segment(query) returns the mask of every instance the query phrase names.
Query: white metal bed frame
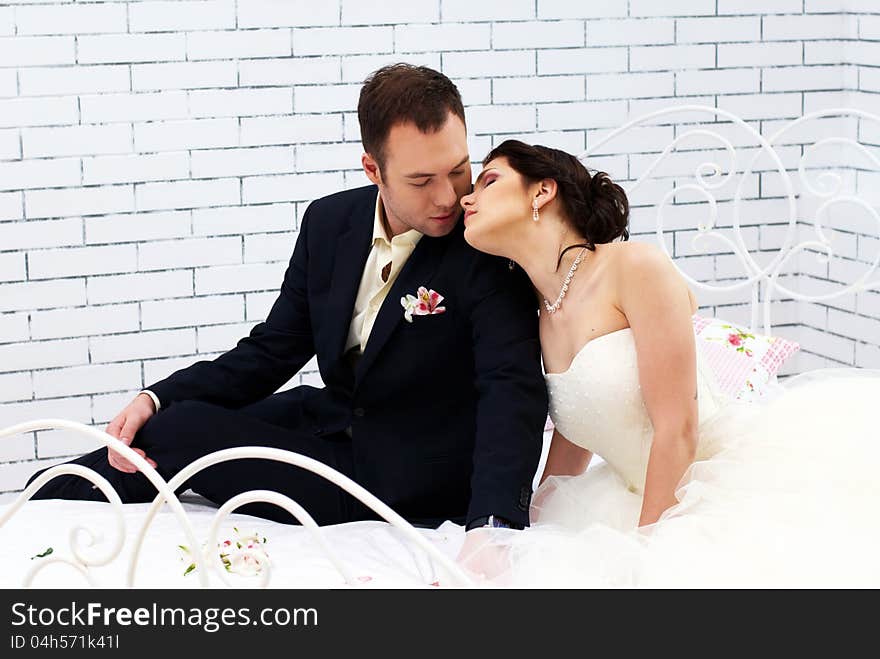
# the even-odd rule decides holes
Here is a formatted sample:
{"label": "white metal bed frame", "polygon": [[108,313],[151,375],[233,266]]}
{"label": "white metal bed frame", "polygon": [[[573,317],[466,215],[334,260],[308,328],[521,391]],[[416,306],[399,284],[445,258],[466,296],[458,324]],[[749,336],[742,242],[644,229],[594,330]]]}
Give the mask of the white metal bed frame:
{"label": "white metal bed frame", "polygon": [[[880,287],[880,281],[867,281],[880,263],[880,251],[861,278],[839,290],[821,295],[805,295],[781,285],[779,277],[794,256],[808,250],[819,252],[822,258],[832,259],[834,252],[820,222],[822,215],[837,203],[856,204],[880,227],[880,216],[875,208],[857,195],[843,192],[843,178],[838,171],[822,170],[815,186],[808,178],[808,160],[816,150],[829,145],[851,146],[880,172],[880,160],[860,142],[847,137],[824,138],[803,149],[797,171],[804,189],[821,201],[812,222],[816,238],[792,244],[798,223],[797,201],[789,174],[774,147],[786,133],[809,121],[825,117],[848,116],[880,124],[880,116],[854,109],[836,108],[811,113],[789,123],[767,138],[734,114],[711,106],[683,105],[652,112],[624,124],[578,156],[584,160],[628,130],[680,113],[698,113],[711,117],[710,125],[721,119],[747,131],[759,148],[754,158],[739,171],[737,151],[729,139],[703,124],[680,133],[636,180],[623,186],[629,195],[636,191],[663,163],[682,141],[696,136],[715,140],[730,158],[727,168],[712,160],[701,163],[693,174],[694,182],[676,186],[666,193],[656,208],[656,238],[669,257],[664,229],[667,208],[677,193],[691,190],[706,199],[709,210],[706,220],[698,224],[693,246],[714,239],[729,248],[742,264],[744,277],[734,283],[714,284],[698,281],[679,268],[690,284],[701,290],[728,292],[751,290],[751,327],[757,327],[760,315],[763,333],[771,334],[771,302],[779,297],[818,303],[850,293]],[[117,439],[93,427],[62,419],[39,419],[0,430],[0,438],[41,430],[66,429],[97,439],[138,466],[158,491],[142,523],[128,567],[125,586],[134,587],[140,550],[155,515],[166,503],[178,520],[191,547],[201,547],[191,523],[174,490],[195,473],[217,463],[246,458],[261,458],[284,462],[308,470],[332,482],[360,500],[403,534],[404,538],[447,571],[453,585],[466,587],[474,585],[466,573],[398,514],[353,480],[320,462],[293,452],[257,446],[222,450],[200,458],[167,482],[139,454]],[[788,231],[783,246],[769,264],[762,268],[749,253],[742,235],[740,215],[744,183],[762,152],[770,156],[781,178],[788,202]],[[91,568],[108,564],[121,553],[125,539],[122,502],[108,481],[92,470],[78,465],[57,465],[42,473],[0,516],[0,529],[49,480],[63,474],[75,474],[87,479],[104,493],[116,513],[116,535],[105,553],[90,557],[81,551],[95,542],[96,534],[81,525],[70,530],[69,554],[57,553],[34,564],[23,577],[23,586],[29,587],[38,573],[53,563],[64,563],[79,571],[90,585],[97,585]],[[287,510],[302,524],[349,586],[357,587],[362,584],[338,557],[311,515],[294,500],[273,491],[255,490],[235,496],[216,511],[207,540],[208,546],[215,547],[222,520],[242,505],[253,502],[267,502]],[[739,174],[740,178],[733,202],[732,238],[717,230],[717,201],[713,192]],[[208,571],[202,551],[193,552],[201,587],[209,587]],[[226,585],[232,587],[216,551],[214,570]],[[266,565],[257,585],[268,586],[272,569]],[[81,542],[81,531],[88,537],[84,546]]]}

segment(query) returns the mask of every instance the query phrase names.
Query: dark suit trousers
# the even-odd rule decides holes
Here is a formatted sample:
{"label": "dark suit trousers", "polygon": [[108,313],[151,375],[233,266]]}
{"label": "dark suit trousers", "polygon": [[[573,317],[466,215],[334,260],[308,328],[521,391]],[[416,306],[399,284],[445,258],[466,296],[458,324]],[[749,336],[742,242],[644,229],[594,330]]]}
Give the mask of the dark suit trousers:
{"label": "dark suit trousers", "polygon": [[[140,448],[158,464],[157,470],[166,481],[188,464],[207,454],[221,449],[256,445],[293,451],[318,460],[352,477],[352,451],[350,438],[343,433],[324,437],[314,435],[302,421],[297,391],[293,388],[238,410],[231,410],[202,402],[186,401],[175,403],[152,417],[135,437],[132,446]],[[322,525],[375,517],[371,512],[336,485],[300,467],[266,459],[239,459],[203,469],[178,488],[177,494],[189,489],[220,505],[237,494],[255,489],[271,490],[287,495],[301,505]],[[157,491],[142,473],[127,474],[116,469],[107,461],[107,449],[103,447],[70,462],[92,468],[106,478],[119,494],[124,503],[151,502]],[[32,498],[45,499],[105,500],[104,495],[88,481],[76,475],[62,475],[45,484]],[[264,503],[251,503],[235,511],[287,523],[296,523],[296,519],[280,507]]]}

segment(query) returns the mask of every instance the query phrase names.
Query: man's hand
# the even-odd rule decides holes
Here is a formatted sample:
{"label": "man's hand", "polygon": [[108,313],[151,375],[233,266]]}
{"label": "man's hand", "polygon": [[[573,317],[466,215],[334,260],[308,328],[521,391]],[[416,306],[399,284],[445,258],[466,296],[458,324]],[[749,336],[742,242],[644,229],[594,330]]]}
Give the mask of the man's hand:
{"label": "man's hand", "polygon": [[[155,406],[148,395],[141,393],[132,400],[108,425],[104,431],[130,446],[135,435],[144,425],[149,418],[155,414]],[[128,460],[108,447],[108,461],[110,465],[119,470],[128,473],[136,473],[139,469]],[[156,468],[156,463],[145,455],[144,450],[137,448],[132,449],[140,454],[152,467]]]}

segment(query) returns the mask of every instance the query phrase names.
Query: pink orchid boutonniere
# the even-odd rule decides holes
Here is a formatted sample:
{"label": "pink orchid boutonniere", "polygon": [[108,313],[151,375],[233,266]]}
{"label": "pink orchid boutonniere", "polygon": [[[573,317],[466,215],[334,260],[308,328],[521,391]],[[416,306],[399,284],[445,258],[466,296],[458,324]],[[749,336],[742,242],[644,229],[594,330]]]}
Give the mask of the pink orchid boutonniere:
{"label": "pink orchid boutonniere", "polygon": [[404,316],[407,321],[411,323],[413,314],[418,316],[425,315],[443,314],[446,310],[445,307],[438,306],[445,298],[434,290],[428,290],[423,286],[418,289],[416,296],[409,294],[401,298],[401,304],[404,309]]}

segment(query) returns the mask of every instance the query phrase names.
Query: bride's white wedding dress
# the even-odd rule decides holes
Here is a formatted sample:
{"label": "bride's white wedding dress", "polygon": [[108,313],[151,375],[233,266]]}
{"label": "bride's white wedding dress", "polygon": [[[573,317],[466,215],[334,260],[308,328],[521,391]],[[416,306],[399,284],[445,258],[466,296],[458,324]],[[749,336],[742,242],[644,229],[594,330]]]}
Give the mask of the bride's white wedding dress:
{"label": "bride's white wedding dress", "polygon": [[880,587],[880,397],[880,375],[855,369],[824,370],[793,378],[767,403],[740,403],[727,400],[718,390],[713,377],[698,353],[699,441],[696,460],[683,479],[677,493],[678,502],[654,525],[637,529],[653,432],[639,385],[637,358],[632,331],[628,328],[593,339],[575,356],[567,372],[546,375],[553,422],[568,440],[602,457],[604,462],[575,477],[550,477],[534,494],[532,527],[520,532],[497,530],[489,532],[506,568],[489,583],[507,586],[540,587]]}

